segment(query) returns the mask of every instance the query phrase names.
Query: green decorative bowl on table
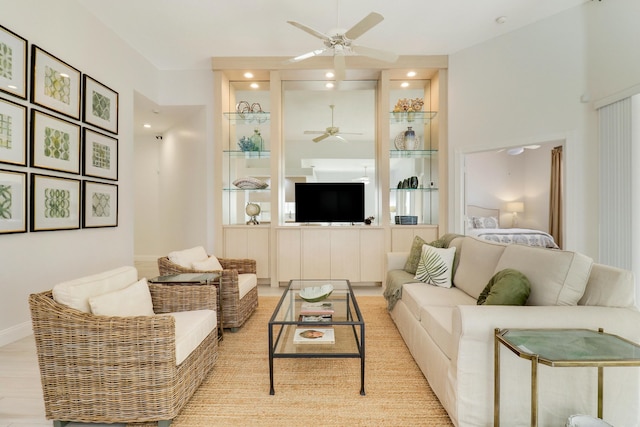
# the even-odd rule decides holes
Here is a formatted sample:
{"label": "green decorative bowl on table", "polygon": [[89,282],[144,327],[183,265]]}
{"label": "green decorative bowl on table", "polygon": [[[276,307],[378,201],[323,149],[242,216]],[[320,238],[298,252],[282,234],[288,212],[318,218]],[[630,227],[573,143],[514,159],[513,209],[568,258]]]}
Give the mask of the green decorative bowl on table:
{"label": "green decorative bowl on table", "polygon": [[299,294],[302,299],[308,302],[319,302],[329,297],[333,291],[333,286],[330,284],[324,284],[326,285],[319,286],[307,287],[300,290]]}

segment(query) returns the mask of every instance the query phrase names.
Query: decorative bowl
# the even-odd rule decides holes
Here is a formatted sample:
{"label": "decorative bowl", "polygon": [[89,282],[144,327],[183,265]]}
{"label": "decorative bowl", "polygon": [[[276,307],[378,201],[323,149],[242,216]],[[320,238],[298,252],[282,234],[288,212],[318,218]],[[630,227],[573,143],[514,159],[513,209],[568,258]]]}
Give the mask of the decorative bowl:
{"label": "decorative bowl", "polygon": [[268,187],[268,184],[256,178],[250,177],[243,177],[233,181],[233,185],[239,188],[244,189],[264,189]]}
{"label": "decorative bowl", "polygon": [[308,302],[319,302],[325,299],[330,296],[334,289],[331,284],[324,284],[326,285],[319,286],[307,287],[300,290],[299,294],[302,299]]}

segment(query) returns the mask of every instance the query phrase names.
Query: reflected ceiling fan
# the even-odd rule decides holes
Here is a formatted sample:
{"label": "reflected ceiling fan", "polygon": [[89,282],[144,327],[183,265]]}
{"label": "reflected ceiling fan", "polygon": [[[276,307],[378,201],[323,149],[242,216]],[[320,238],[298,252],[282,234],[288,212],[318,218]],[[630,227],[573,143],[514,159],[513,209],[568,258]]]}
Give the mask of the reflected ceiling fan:
{"label": "reflected ceiling fan", "polygon": [[313,138],[313,141],[317,143],[331,136],[339,139],[345,142],[349,142],[340,135],[362,135],[362,133],[348,133],[340,132],[339,127],[334,126],[334,111],[335,105],[328,105],[331,109],[331,126],[327,127],[324,131],[305,131],[304,134],[319,134],[320,136]]}
{"label": "reflected ceiling fan", "polygon": [[348,30],[338,29],[329,30],[329,34],[325,34],[303,24],[293,21],[286,21],[290,24],[324,41],[325,48],[314,50],[290,59],[289,62],[298,62],[321,54],[328,50],[332,50],[334,58],[334,70],[336,81],[340,81],[344,79],[345,75],[345,56],[350,54],[355,55],[361,55],[387,62],[394,62],[399,58],[397,54],[390,52],[357,45],[353,41],[381,22],[384,18],[380,13],[372,12],[357,23]]}

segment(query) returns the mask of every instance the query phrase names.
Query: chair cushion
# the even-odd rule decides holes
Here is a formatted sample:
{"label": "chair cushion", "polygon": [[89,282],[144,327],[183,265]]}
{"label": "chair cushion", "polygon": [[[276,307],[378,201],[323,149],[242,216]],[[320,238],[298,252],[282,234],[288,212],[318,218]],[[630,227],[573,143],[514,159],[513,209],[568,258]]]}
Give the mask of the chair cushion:
{"label": "chair cushion", "polygon": [[238,274],[239,299],[241,299],[250,291],[257,286],[257,275],[253,273],[245,273],[241,274]]}
{"label": "chair cushion", "polygon": [[192,248],[183,250],[170,252],[168,256],[169,260],[175,264],[179,265],[185,268],[192,268],[192,263],[195,261],[202,261],[208,259],[208,254],[202,246],[198,246]]}
{"label": "chair cushion", "polygon": [[144,278],[123,289],[95,296],[89,298],[89,304],[91,308],[91,312],[96,315],[111,316],[150,316],[155,314],[153,310],[153,303],[146,278]]}
{"label": "chair cushion", "polygon": [[191,267],[194,269],[200,271],[214,271],[223,270],[223,268],[216,256],[211,256],[206,259],[199,261],[193,261]]}
{"label": "chair cushion", "polygon": [[217,316],[215,310],[195,310],[191,311],[176,312],[160,315],[169,315],[175,318],[176,348],[176,364],[178,365],[183,362],[200,343],[213,331],[217,324]]}
{"label": "chair cushion", "polygon": [[91,313],[91,309],[89,303],[89,298],[95,296],[122,289],[138,281],[138,273],[135,267],[126,266],[68,281],[62,282],[54,286],[52,290],[54,300],[59,303],[87,313]]}

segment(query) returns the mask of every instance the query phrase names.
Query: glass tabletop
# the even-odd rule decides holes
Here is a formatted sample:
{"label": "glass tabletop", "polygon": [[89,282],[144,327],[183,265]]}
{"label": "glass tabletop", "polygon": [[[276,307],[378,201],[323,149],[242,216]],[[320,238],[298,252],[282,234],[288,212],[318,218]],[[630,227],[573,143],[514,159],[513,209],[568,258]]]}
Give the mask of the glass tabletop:
{"label": "glass tabletop", "polygon": [[504,344],[521,357],[528,355],[537,355],[542,363],[554,366],[577,364],[583,363],[588,364],[598,363],[603,365],[640,364],[640,345],[634,343],[615,335],[588,329],[508,329],[498,332],[497,336]]}
{"label": "glass tabletop", "polygon": [[154,283],[199,283],[197,284],[205,283],[216,280],[220,275],[219,273],[178,273],[180,274],[175,274],[160,276],[150,279],[149,278],[149,282]]}

